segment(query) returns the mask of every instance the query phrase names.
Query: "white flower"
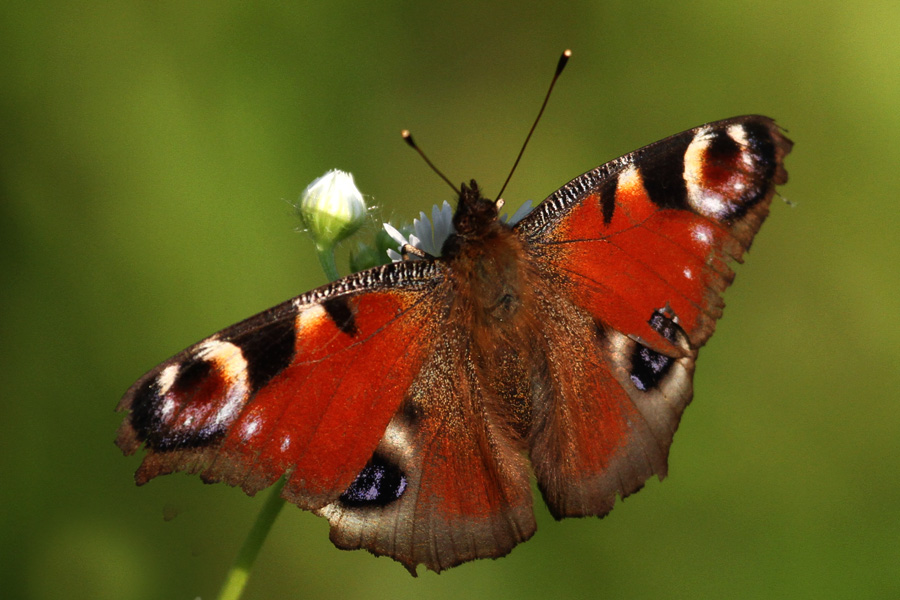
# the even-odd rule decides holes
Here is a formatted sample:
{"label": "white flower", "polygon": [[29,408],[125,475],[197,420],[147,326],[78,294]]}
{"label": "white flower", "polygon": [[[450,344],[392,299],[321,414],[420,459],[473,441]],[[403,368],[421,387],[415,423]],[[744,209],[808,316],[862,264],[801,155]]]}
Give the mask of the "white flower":
{"label": "white flower", "polygon": [[367,208],[361,193],[355,185],[352,175],[339,170],[331,170],[311,183],[303,192],[296,207],[298,214],[317,245],[324,246],[333,246],[359,229],[365,222]]}
{"label": "white flower", "polygon": [[508,223],[510,225],[515,225],[531,212],[532,208],[532,200],[528,200],[518,208],[508,220],[506,214],[501,216],[501,220]]}
{"label": "white flower", "polygon": [[[444,201],[440,209],[436,204],[432,208],[432,221],[428,219],[424,212],[420,212],[420,217],[413,220],[413,232],[407,238],[388,222],[383,225],[385,230],[398,245],[398,251],[406,244],[416,247],[433,256],[439,256],[444,242],[451,233],[456,233],[452,222],[453,212],[448,202]],[[389,249],[387,254],[395,262],[402,260],[399,252]]]}
{"label": "white flower", "polygon": [[[389,249],[387,252],[392,261],[397,262],[403,258],[399,251],[402,250],[402,245],[408,244],[422,250],[432,256],[439,256],[442,246],[451,233],[456,233],[452,222],[453,212],[448,202],[444,201],[440,208],[436,204],[432,208],[432,217],[431,222],[423,211],[413,223],[413,231],[408,238],[388,222],[383,225],[385,230],[398,245],[397,250]],[[531,201],[529,200],[518,209],[507,222],[507,214],[500,216],[501,220],[513,226],[531,211]],[[414,255],[409,255],[409,259],[419,259]]]}

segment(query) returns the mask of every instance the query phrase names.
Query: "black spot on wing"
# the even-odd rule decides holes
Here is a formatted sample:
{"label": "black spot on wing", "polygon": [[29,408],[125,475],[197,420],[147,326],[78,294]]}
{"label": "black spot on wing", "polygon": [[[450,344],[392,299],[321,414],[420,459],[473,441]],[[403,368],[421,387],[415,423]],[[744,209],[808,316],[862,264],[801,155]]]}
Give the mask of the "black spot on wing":
{"label": "black spot on wing", "polygon": [[725,128],[721,128],[711,131],[706,149],[706,160],[713,162],[732,164],[738,159],[742,149],[740,145],[730,136]]}
{"label": "black spot on wing", "polygon": [[613,218],[616,206],[615,197],[618,180],[618,175],[604,182],[599,191],[601,207],[604,225],[609,225]]}
{"label": "black spot on wing", "polygon": [[401,404],[400,413],[403,419],[403,423],[405,427],[416,427],[421,420],[424,413],[421,404],[413,399],[408,398]]}
{"label": "black spot on wing", "polygon": [[346,297],[334,297],[323,301],[322,305],[328,315],[339,329],[339,330],[348,335],[353,336],[357,335],[358,331],[353,313]]}
{"label": "black spot on wing", "polygon": [[130,423],[136,434],[138,440],[143,442],[150,438],[154,430],[158,428],[158,420],[154,416],[161,402],[159,391],[156,378],[152,378],[147,380],[139,387],[135,391],[131,401],[131,411],[128,418]]}
{"label": "black spot on wing", "polygon": [[778,165],[777,161],[776,146],[769,127],[760,122],[749,121],[742,124],[750,147],[754,156],[755,162],[763,168],[763,177],[767,183],[774,179]]}
{"label": "black spot on wing", "polygon": [[[631,359],[631,371],[630,376],[632,381],[639,390],[646,391],[656,388],[666,375],[674,362],[672,358],[657,352],[641,344],[636,344]],[[663,310],[656,310],[648,322],[654,330],[671,342],[676,343],[678,333],[681,329],[675,321]]]}
{"label": "black spot on wing", "polygon": [[598,342],[605,346],[609,337],[605,327],[602,321],[596,319],[593,321],[594,331],[595,335]]}
{"label": "black spot on wing", "polygon": [[646,153],[642,154],[635,159],[635,165],[639,170],[645,188],[652,202],[661,208],[689,210],[687,190],[687,186],[683,176],[684,168],[684,157],[688,147],[694,138],[694,132],[687,131],[667,139],[663,144],[651,146]]}
{"label": "black spot on wing", "polygon": [[656,387],[670,369],[672,362],[671,358],[642,345],[638,345],[632,357],[632,369],[630,377],[636,387],[642,391],[647,391]]}
{"label": "black spot on wing", "polygon": [[294,357],[296,345],[296,333],[294,319],[284,318],[234,336],[230,341],[239,347],[246,362],[251,388],[254,393],[269,382],[273,378],[291,364]]}
{"label": "black spot on wing", "polygon": [[[131,411],[128,418],[138,440],[144,442],[148,448],[160,452],[178,449],[198,448],[216,443],[225,433],[225,428],[212,425],[195,429],[176,428],[171,422],[177,417],[177,410],[168,415],[164,413],[165,397],[161,392],[158,376],[147,379],[134,393],[131,404]],[[202,360],[191,360],[182,365],[170,391],[180,395],[189,394],[191,389],[202,381],[210,371],[210,364]]]}
{"label": "black spot on wing", "polygon": [[172,430],[161,429],[146,440],[146,446],[158,452],[199,448],[216,444],[226,435],[226,428],[212,425],[194,430]]}
{"label": "black spot on wing", "polygon": [[210,363],[204,360],[199,359],[187,361],[181,364],[172,388],[180,393],[188,393],[196,386],[202,383],[210,374],[212,368]]}
{"label": "black spot on wing", "polygon": [[741,213],[737,218],[743,215],[746,211],[765,199],[772,191],[778,167],[776,146],[769,128],[760,122],[746,122],[743,126],[757,171],[758,180],[749,189],[742,204]]}
{"label": "black spot on wing", "polygon": [[348,507],[380,507],[388,505],[401,497],[407,486],[407,480],[400,468],[378,453],[376,453],[350,486],[339,498],[340,503]]}

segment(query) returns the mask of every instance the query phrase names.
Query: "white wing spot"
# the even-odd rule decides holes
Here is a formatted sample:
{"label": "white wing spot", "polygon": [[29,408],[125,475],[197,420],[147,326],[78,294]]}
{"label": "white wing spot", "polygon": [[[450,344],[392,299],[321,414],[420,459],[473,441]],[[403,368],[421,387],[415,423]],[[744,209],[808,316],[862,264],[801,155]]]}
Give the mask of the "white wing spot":
{"label": "white wing spot", "polygon": [[296,319],[298,331],[302,331],[306,328],[314,325],[322,319],[328,317],[324,307],[320,304],[312,304],[314,305],[297,306],[298,312]]}
{"label": "white wing spot", "polygon": [[172,416],[174,412],[176,404],[173,398],[169,394],[165,394],[164,399],[162,405],[160,409],[160,417],[165,420]]}
{"label": "white wing spot", "polygon": [[617,189],[627,193],[635,192],[643,188],[643,183],[639,171],[634,165],[631,165],[620,173],[617,182]]}
{"label": "white wing spot", "polygon": [[709,231],[708,228],[702,225],[695,225],[691,230],[691,236],[693,240],[700,243],[705,245],[709,245],[712,240],[712,236]]}
{"label": "white wing spot", "polygon": [[747,147],[749,143],[744,126],[739,124],[733,124],[728,127],[727,134],[737,143],[743,147]]}
{"label": "white wing spot", "polygon": [[260,423],[258,418],[250,418],[241,424],[240,436],[242,440],[247,441],[255,435],[259,429]]}
{"label": "white wing spot", "polygon": [[175,381],[180,370],[179,365],[174,364],[167,367],[161,371],[157,379],[157,385],[159,389],[159,393],[163,395],[168,393]]}
{"label": "white wing spot", "polygon": [[250,387],[248,379],[247,362],[238,346],[229,342],[225,342],[215,339],[210,339],[201,344],[196,358],[212,363],[214,368],[228,384],[224,403],[215,415],[215,424],[219,426],[227,424],[233,421],[250,395]]}

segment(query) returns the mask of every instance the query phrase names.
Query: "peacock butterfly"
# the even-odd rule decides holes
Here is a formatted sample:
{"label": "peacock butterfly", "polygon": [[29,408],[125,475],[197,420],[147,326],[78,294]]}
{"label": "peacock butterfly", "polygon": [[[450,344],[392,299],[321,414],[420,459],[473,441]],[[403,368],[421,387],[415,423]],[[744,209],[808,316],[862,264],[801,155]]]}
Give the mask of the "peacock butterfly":
{"label": "peacock butterfly", "polygon": [[439,257],[403,260],[350,275],[279,305],[197,343],[143,375],[125,394],[117,409],[128,412],[115,441],[125,454],[147,449],[135,478],[138,485],[171,472],[199,473],[205,482],[224,482],[254,494],[286,476],[282,497],[329,520],[334,545],[392,557],[414,573],[419,563],[436,572],[473,559],[505,555],[535,532],[530,481],[533,472],[545,502],[556,518],[607,514],[620,498],[639,490],[651,475],[666,476],[668,451],[682,412],[691,399],[694,364],[723,310],[721,294],[734,277],[729,262],[740,261],[767,214],[776,186],[788,180],[782,161],[793,145],[769,117],[745,116],[702,125],[639,149],[571,180],[513,226],[497,217],[502,202],[486,199],[474,180],[460,188],[451,232]]}

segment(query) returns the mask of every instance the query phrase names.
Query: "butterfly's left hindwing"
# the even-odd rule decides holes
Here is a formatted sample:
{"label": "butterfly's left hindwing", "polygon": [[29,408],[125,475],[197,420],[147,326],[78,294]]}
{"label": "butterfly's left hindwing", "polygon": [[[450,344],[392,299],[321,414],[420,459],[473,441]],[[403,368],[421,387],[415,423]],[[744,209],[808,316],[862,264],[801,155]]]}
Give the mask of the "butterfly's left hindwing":
{"label": "butterfly's left hindwing", "polygon": [[146,374],[126,393],[118,408],[130,413],[120,428],[117,444],[129,455],[143,445],[149,451],[135,477],[138,483],[175,471],[198,473],[207,481],[224,481],[253,494],[287,473],[285,497],[305,508],[319,508],[335,500],[362,471],[420,369],[430,349],[429,333],[438,319],[439,301],[425,302],[440,284],[440,269],[432,263],[412,262],[382,267],[357,274],[291,300],[221,332],[193,346]]}

